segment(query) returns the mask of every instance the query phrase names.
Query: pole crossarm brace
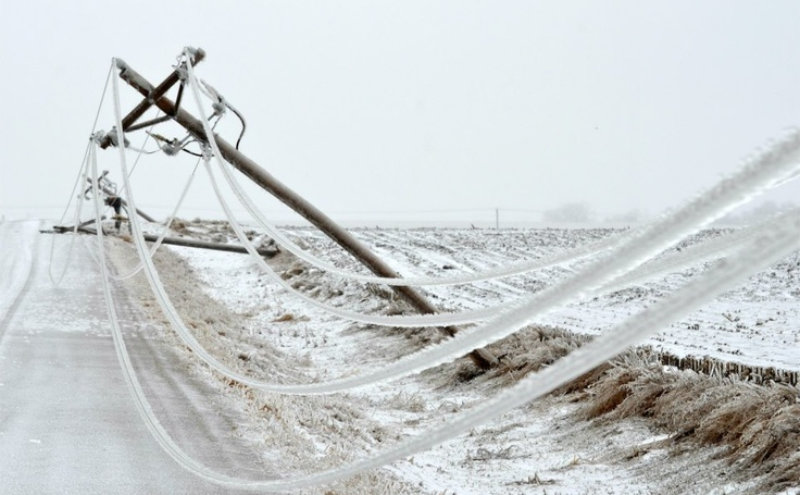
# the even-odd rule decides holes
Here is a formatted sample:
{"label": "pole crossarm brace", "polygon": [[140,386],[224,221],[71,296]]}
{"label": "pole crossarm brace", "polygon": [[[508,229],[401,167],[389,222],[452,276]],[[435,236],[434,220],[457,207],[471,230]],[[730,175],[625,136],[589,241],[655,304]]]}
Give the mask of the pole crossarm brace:
{"label": "pole crossarm brace", "polygon": [[[123,132],[130,130],[135,123],[151,106],[171,89],[180,79],[180,73],[178,69],[174,69],[156,88],[151,86],[151,90],[146,94],[142,95],[146,97],[126,115],[122,119]],[[203,49],[198,49],[193,53],[192,66],[202,61],[205,57],[205,53]],[[107,135],[101,140],[100,148],[105,149],[112,144],[111,136]],[[173,113],[167,113],[169,117]]]}
{"label": "pole crossarm brace", "polygon": [[[378,276],[396,278],[400,275],[347,231],[316,207],[273,176],[221,137],[214,134],[217,143],[223,158],[246,176],[314,225]],[[209,142],[201,121],[182,108],[178,108],[170,99],[163,95],[165,91],[158,95],[157,91],[164,83],[156,89],[143,77],[118,58],[117,65],[120,70],[119,77],[139,92],[166,114],[172,116],[174,120],[197,138],[205,143]],[[395,286],[391,288],[423,314],[437,313],[437,309],[420,293],[408,286]],[[498,359],[485,349],[477,349],[469,355],[477,365],[486,369],[498,364]],[[454,327],[447,327],[442,330],[451,337],[459,330]],[[205,54],[199,48],[197,54]]]}

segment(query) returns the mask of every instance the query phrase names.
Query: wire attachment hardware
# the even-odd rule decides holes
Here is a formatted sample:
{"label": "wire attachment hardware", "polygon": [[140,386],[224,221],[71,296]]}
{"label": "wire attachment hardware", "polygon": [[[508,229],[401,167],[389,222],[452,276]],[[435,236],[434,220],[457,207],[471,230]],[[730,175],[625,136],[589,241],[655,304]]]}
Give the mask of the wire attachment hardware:
{"label": "wire attachment hardware", "polygon": [[[104,136],[109,138],[113,146],[119,147],[119,134],[117,130],[116,125]],[[123,147],[127,148],[130,144],[129,139],[125,138],[123,132]]]}

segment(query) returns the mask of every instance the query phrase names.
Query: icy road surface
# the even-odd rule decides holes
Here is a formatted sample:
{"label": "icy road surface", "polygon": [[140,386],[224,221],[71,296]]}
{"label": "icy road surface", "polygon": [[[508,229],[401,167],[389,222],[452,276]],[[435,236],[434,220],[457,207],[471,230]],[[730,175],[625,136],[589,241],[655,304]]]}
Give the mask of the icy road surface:
{"label": "icy road surface", "polygon": [[[184,471],[159,448],[137,414],[117,362],[108,326],[97,266],[79,239],[73,248],[73,263],[59,289],[52,286],[47,271],[50,237],[38,234],[38,222],[0,223],[0,410],[0,492],[10,493],[221,493],[225,491]],[[246,477],[259,457],[232,434],[238,420],[233,413],[217,408],[213,391],[183,371],[181,362],[157,340],[147,338],[147,328],[139,325],[118,290],[117,301],[132,358],[155,412],[181,446],[208,465]],[[67,237],[59,237],[54,264],[56,276],[65,262]]]}

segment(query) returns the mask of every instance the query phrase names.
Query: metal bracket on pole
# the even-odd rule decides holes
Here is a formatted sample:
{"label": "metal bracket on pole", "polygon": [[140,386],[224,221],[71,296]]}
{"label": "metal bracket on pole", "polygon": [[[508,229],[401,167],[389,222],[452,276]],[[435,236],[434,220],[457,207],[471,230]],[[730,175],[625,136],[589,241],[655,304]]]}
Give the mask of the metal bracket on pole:
{"label": "metal bracket on pole", "polygon": [[[378,276],[396,278],[400,275],[347,231],[320,210],[269,173],[222,138],[214,134],[223,158],[247,177],[309,221]],[[119,77],[147,98],[141,105],[146,102],[155,105],[198,139],[209,143],[201,121],[186,111],[178,107],[168,98],[162,95],[167,91],[163,88],[174,77],[176,82],[178,77],[175,71],[158,87],[154,87],[143,77],[126,64],[120,63]],[[391,288],[423,314],[437,313],[436,309],[422,294],[407,286],[395,286]],[[472,360],[482,368],[486,369],[498,364],[498,359],[485,349],[478,349],[470,353]],[[452,336],[459,330],[454,327],[446,327],[441,330],[448,335]],[[206,55],[202,49],[197,49],[196,53],[200,60]],[[135,114],[135,109],[129,115]]]}
{"label": "metal bracket on pole", "polygon": [[[144,219],[149,222],[157,223],[156,219],[137,208],[136,213]],[[102,185],[99,185],[100,191],[109,196],[118,196],[115,192]],[[129,210],[128,204],[123,198],[119,198],[123,207],[127,210]],[[93,180],[91,178],[87,178],[87,181],[91,184],[93,184]],[[92,186],[90,186],[90,191]]]}

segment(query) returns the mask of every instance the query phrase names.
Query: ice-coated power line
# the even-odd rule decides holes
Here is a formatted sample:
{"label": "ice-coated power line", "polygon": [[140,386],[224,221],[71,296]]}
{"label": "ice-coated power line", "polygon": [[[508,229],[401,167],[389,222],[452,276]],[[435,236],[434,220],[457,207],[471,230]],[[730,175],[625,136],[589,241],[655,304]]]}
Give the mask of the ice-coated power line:
{"label": "ice-coated power line", "polygon": [[[78,188],[82,177],[85,186],[89,165],[89,156],[90,150],[93,145],[90,138],[86,146],[81,166],[76,176],[75,181],[66,206],[59,220],[59,224],[63,224],[72,201],[76,200],[75,212],[73,220],[73,231],[68,246],[66,260],[61,272],[58,277],[53,277],[53,265],[55,242],[55,237],[51,238],[48,271],[48,276],[52,285],[56,287],[60,286],[71,262],[73,249],[81,214],[82,204],[81,198],[77,196]],[[114,67],[112,62],[109,67],[90,133],[90,137],[95,133],[107,91]]]}
{"label": "ice-coated power line", "polygon": [[[438,277],[414,277],[394,278],[360,274],[341,269],[319,258],[302,248],[267,219],[239,183],[235,176],[227,167],[223,167],[222,172],[232,191],[242,205],[265,231],[274,239],[277,244],[307,263],[340,278],[355,280],[366,283],[382,284],[392,286],[437,286],[465,284],[507,277],[577,260],[620,244],[629,234],[617,236],[540,259],[518,261],[510,264],[474,273],[456,273]],[[198,88],[202,91],[203,87],[198,84]]]}
{"label": "ice-coated power line", "polygon": [[[184,341],[199,357],[217,371],[231,378],[253,387],[268,391],[288,393],[304,393],[310,391],[310,387],[314,387],[314,393],[330,393],[334,389],[327,389],[324,383],[318,385],[281,385],[253,378],[233,370],[228,367],[209,354],[193,337],[180,316],[174,309],[167,309],[169,318],[173,326]],[[642,280],[671,269],[688,265],[698,260],[718,253],[723,246],[715,245],[710,247],[703,245],[696,247],[697,253],[689,249],[665,263],[659,263],[654,267],[650,267],[637,275],[634,280]],[[164,301],[157,297],[166,308],[170,308],[171,303]],[[591,293],[597,293],[608,289],[604,287]],[[339,384],[337,391],[343,390]],[[612,284],[615,288],[621,284]]]}
{"label": "ice-coated power line", "polygon": [[[182,467],[196,475],[230,487],[241,487],[242,481],[212,471],[189,456],[175,443],[160,423],[154,413],[141,387],[127,351],[109,282],[110,278],[107,272],[103,239],[103,231],[100,227],[101,217],[101,210],[97,185],[96,162],[96,150],[93,145],[90,152],[90,158],[92,162],[93,200],[96,220],[98,224],[97,237],[103,294],[111,328],[111,332],[117,358],[123,373],[124,380],[133,399],[135,407],[145,426],[161,448]],[[121,154],[125,152],[124,148],[120,147]],[[115,103],[118,109],[118,97]]]}
{"label": "ice-coated power line", "polygon": [[[529,401],[539,397],[588,371],[618,353],[627,346],[640,341],[760,268],[768,265],[800,246],[800,216],[785,216],[780,226],[767,237],[753,242],[730,262],[719,263],[717,267],[694,282],[620,325],[611,331],[540,372],[532,374],[498,396],[466,412],[455,415],[446,425],[422,433],[370,457],[339,467],[290,479],[270,480],[247,480],[235,478],[214,471],[194,460],[177,446],[155,417],[142,391],[130,362],[120,330],[107,277],[103,275],[103,290],[111,322],[116,352],[138,411],[148,429],[163,450],[186,470],[214,483],[231,488],[257,490],[288,491],[330,482],[384,465],[435,445]],[[102,229],[98,229],[98,243],[101,255],[101,268],[105,271],[103,252]],[[95,188],[94,204],[98,224],[100,221],[98,196]],[[116,112],[117,120],[121,119],[117,101]],[[121,153],[122,163],[126,158]]]}
{"label": "ice-coated power line", "polygon": [[396,461],[439,444],[550,392],[610,359],[629,346],[639,342],[692,311],[725,290],[731,288],[751,274],[770,265],[800,247],[800,216],[784,216],[779,228],[765,237],[752,242],[736,256],[727,261],[723,261],[688,285],[620,324],[605,334],[538,372],[530,374],[492,399],[483,402],[469,411],[448,416],[447,424],[418,434],[375,455],[338,468],[296,479],[290,489],[327,483]]}
{"label": "ice-coated power line", "polygon": [[[766,265],[797,248],[800,238],[800,219],[793,217],[793,222],[767,239],[756,243],[730,263],[722,263],[711,273],[621,325],[618,330],[598,339],[539,373],[526,377],[517,385],[502,393],[499,397],[458,416],[449,424],[410,439],[375,456],[338,468],[289,480],[274,480],[256,481],[235,479],[211,470],[186,455],[171,439],[153,414],[139,386],[129,360],[118,324],[112,324],[116,350],[128,384],[133,393],[137,408],[149,430],[164,450],[185,469],[215,483],[233,488],[250,489],[267,489],[286,491],[328,482],[388,463],[434,445],[545,393],[576,377],[612,356],[627,345],[642,338],[718,292],[731,285],[761,266]],[[103,286],[110,317],[116,322],[116,317],[107,278],[103,276]],[[99,204],[95,195],[95,211],[99,222]],[[98,229],[99,245],[102,253],[102,230]],[[117,107],[117,119],[121,118]]]}
{"label": "ice-coated power line", "polygon": [[[134,241],[144,262],[145,272],[157,299],[173,327],[192,350],[212,367],[232,378],[254,387],[275,392],[298,394],[319,393],[330,393],[408,374],[445,362],[514,332],[528,321],[527,310],[533,315],[551,309],[593,289],[658,252],[682,235],[723,214],[734,204],[745,200],[760,189],[769,185],[792,168],[793,162],[786,157],[796,158],[799,139],[796,133],[747,164],[740,173],[729,179],[723,181],[709,192],[708,197],[695,200],[656,223],[617,251],[612,259],[602,259],[578,274],[528,299],[525,304],[494,318],[491,322],[476,329],[464,331],[451,340],[407,357],[375,373],[322,383],[302,385],[280,385],[257,380],[227,369],[203,349],[185,326],[169,300],[142,239],[138,219],[132,218],[131,224]],[[126,181],[125,186],[130,200],[135,205],[130,183]],[[249,242],[245,236],[242,240],[246,246]]]}
{"label": "ice-coated power line", "polygon": [[441,286],[466,284],[508,277],[574,261],[617,246],[631,234],[626,233],[538,259],[520,261],[474,273],[458,273],[437,277],[414,277],[394,278],[360,274],[345,270],[319,258],[302,248],[273,224],[269,222],[238,182],[234,174],[226,167],[222,167],[222,173],[238,200],[253,217],[261,228],[274,239],[277,244],[304,261],[332,275],[342,278],[368,283],[382,284],[392,286]]}
{"label": "ice-coated power line", "polygon": [[522,304],[518,304],[477,328],[460,332],[451,339],[403,358],[388,366],[374,372],[294,388],[286,387],[283,393],[329,393],[372,384],[410,374],[447,362],[474,349],[482,347],[507,336],[534,320],[536,316],[568,301],[590,293],[610,280],[658,253],[677,240],[728,212],[737,205],[745,202],[798,168],[800,164],[800,132],[795,131],[746,163],[737,173],[723,180],[704,194],[656,222],[609,255],[601,257],[574,275],[530,297]]}
{"label": "ice-coated power line", "polygon": [[[258,267],[274,282],[291,294],[313,306],[343,319],[361,323],[395,327],[445,326],[484,321],[514,306],[517,301],[506,302],[495,306],[470,310],[408,316],[398,315],[369,315],[335,307],[316,300],[293,287],[273,270],[257,252],[255,247],[244,232],[224,198],[209,166],[205,165],[217,199],[238,239]],[[221,159],[215,138],[204,113],[200,96],[199,87],[190,62],[187,66],[188,85],[195,98],[203,125],[219,169],[225,174],[230,173]],[[176,314],[173,320],[177,321],[181,318]],[[169,303],[162,306],[169,307]]]}
{"label": "ice-coated power line", "polygon": [[[746,226],[732,233],[723,235],[717,238],[690,246],[651,260],[641,265],[634,270],[605,284],[599,291],[595,291],[592,295],[615,291],[627,286],[638,284],[657,276],[686,269],[701,262],[720,257],[737,249],[751,240],[768,232],[779,219],[772,219],[762,224],[755,224]],[[800,214],[800,210],[796,213]]]}
{"label": "ice-coated power line", "polygon": [[[443,326],[470,323],[485,320],[512,305],[513,301],[494,306],[477,309],[418,315],[371,315],[339,308],[319,301],[296,289],[272,269],[258,253],[254,245],[248,238],[223,196],[214,177],[209,162],[205,161],[205,166],[217,199],[238,239],[251,257],[254,263],[275,283],[289,293],[310,305],[346,320],[368,324],[393,327],[405,327],[409,328],[427,326]],[[219,168],[225,168],[224,164],[218,162]]]}
{"label": "ice-coated power line", "polygon": [[[756,187],[769,185],[770,174],[758,174],[761,168],[768,170],[776,164],[789,168],[784,159],[787,150],[782,149],[793,143],[788,140],[776,148],[780,153],[771,151],[762,155],[761,159],[747,167],[738,179],[725,181],[709,195],[717,201],[698,200],[647,230],[653,232],[652,236],[640,236],[639,243],[631,242],[623,256],[616,256],[609,262],[602,261],[594,265],[594,273],[580,274],[532,298],[526,305],[541,311],[553,308],[580,293],[601,284],[626,268],[638,264],[637,258],[645,259],[658,251],[683,229],[690,229],[724,212],[736,200],[743,200]],[[453,358],[467,351],[510,333],[525,323],[518,315],[523,308],[517,308],[475,331],[464,332],[454,340],[411,356],[375,374],[318,384],[302,385],[275,385],[252,379],[227,369],[201,347],[185,326],[172,305],[156,273],[143,241],[137,219],[133,218],[131,224],[137,248],[144,260],[145,271],[162,308],[170,321],[183,340],[208,364],[231,377],[249,385],[263,389],[288,393],[328,393],[411,373]],[[130,183],[126,182],[129,200],[133,200]],[[737,181],[746,183],[746,188],[737,187]],[[239,232],[245,246],[250,242]],[[508,320],[509,315],[514,318],[516,328]],[[212,149],[216,143],[212,139]],[[123,176],[128,175],[124,169]]]}
{"label": "ice-coated power line", "polygon": [[[627,233],[540,259],[524,260],[474,273],[453,273],[437,277],[413,277],[395,278],[361,274],[345,270],[319,258],[302,248],[267,219],[239,183],[234,174],[226,167],[222,167],[222,173],[240,203],[264,230],[280,246],[304,261],[336,277],[368,283],[382,284],[392,286],[438,286],[466,284],[508,277],[533,271],[556,265],[572,262],[618,245],[631,234]],[[214,101],[220,98],[215,90],[211,95],[204,86],[208,84],[195,77],[195,83],[199,90]],[[214,140],[213,135],[208,140]]]}
{"label": "ice-coated power line", "polygon": [[[181,194],[165,224],[163,225],[159,236],[150,248],[150,257],[154,256],[168,234],[171,226],[190,188],[201,159],[198,159],[182,190]],[[127,273],[120,275],[109,274],[113,279],[121,281],[128,279],[136,275],[144,268],[144,264],[140,259],[136,266]]]}
{"label": "ice-coated power line", "polygon": [[[800,132],[795,131],[745,163],[738,172],[720,182],[710,190],[650,225],[614,251],[613,256],[602,257],[575,275],[529,298],[477,328],[461,332],[451,339],[408,356],[373,373],[357,375],[314,384],[270,386],[264,390],[296,394],[331,393],[411,374],[448,361],[474,349],[479,348],[508,335],[530,322],[533,317],[577,297],[588,293],[650,258],[676,241],[726,213],[738,205],[747,201],[797,170],[800,163]],[[201,120],[218,164],[223,167],[219,150],[200,107]],[[200,99],[190,62],[187,66],[190,85],[200,106]],[[241,242],[246,246],[250,243],[239,228],[237,232]]]}
{"label": "ice-coated power line", "polygon": [[[514,306],[517,301],[508,301],[495,305],[478,309],[444,313],[436,315],[400,316],[387,317],[363,314],[340,309],[318,301],[293,287],[276,273],[255,250],[255,246],[247,237],[221,193],[212,172],[206,162],[206,169],[216,196],[235,233],[254,261],[270,278],[274,282],[296,297],[317,308],[348,320],[381,325],[391,323],[397,326],[417,326],[425,324],[454,324],[470,322],[483,321]],[[749,229],[744,229],[737,233],[689,248],[677,254],[670,255],[663,259],[652,261],[624,275],[611,280],[591,293],[595,295],[640,282],[667,271],[683,268],[725,251],[726,244],[740,240],[746,235],[754,235]]]}

